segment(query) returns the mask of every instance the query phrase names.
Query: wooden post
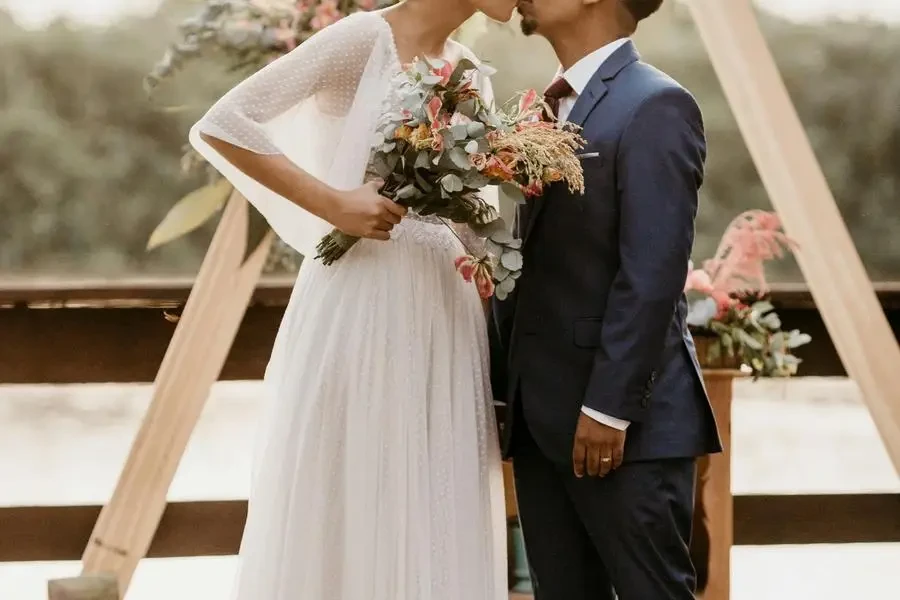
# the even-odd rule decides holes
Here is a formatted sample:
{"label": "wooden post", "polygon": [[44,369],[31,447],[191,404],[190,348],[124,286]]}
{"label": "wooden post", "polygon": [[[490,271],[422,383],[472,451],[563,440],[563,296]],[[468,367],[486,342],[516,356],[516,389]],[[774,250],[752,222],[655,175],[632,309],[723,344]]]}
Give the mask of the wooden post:
{"label": "wooden post", "polygon": [[825,324],[848,373],[858,384],[895,467],[900,474],[900,363],[900,350],[829,188],[762,34],[750,0],[688,0],[689,7],[763,182],[788,234],[799,243],[797,259]]}
{"label": "wooden post", "polygon": [[166,495],[188,442],[198,420],[212,385],[218,378],[263,267],[272,239],[271,233],[242,265],[249,219],[246,201],[234,193],[227,205],[157,375],[153,397],[109,503],[102,510],[82,559],[84,575],[111,574],[117,579],[120,591],[124,596],[138,563],[146,554],[166,505]]}
{"label": "wooden post", "polygon": [[49,582],[48,587],[49,600],[120,600],[119,592],[116,578],[112,576],[83,576],[81,577],[62,579]]}
{"label": "wooden post", "polygon": [[708,546],[705,558],[706,564],[697,566],[698,570],[706,570],[706,584],[702,596],[703,600],[728,600],[730,593],[730,556],[733,543],[733,499],[731,487],[731,414],[733,394],[733,380],[740,372],[726,369],[704,369],[704,378],[712,407],[716,417],[723,448],[721,453],[702,457],[698,462],[697,504],[701,507],[697,512],[702,520],[695,529],[705,535]]}

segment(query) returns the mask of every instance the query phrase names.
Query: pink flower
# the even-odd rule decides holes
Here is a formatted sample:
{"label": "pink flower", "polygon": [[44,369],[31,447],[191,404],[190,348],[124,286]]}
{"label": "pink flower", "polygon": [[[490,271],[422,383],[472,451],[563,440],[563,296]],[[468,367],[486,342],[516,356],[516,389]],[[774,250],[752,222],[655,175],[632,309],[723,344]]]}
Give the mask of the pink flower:
{"label": "pink flower", "polygon": [[519,106],[519,113],[526,113],[531,110],[534,106],[537,100],[537,93],[534,89],[530,89],[520,97]]}
{"label": "pink flower", "polygon": [[702,269],[693,269],[688,274],[684,289],[685,292],[691,291],[695,291],[706,294],[711,294],[714,289],[712,281],[708,273]]}
{"label": "pink flower", "polygon": [[714,290],[711,295],[711,296],[716,303],[717,309],[717,313],[715,317],[716,320],[722,320],[727,316],[729,311],[737,302],[736,300],[723,291],[719,290]]}
{"label": "pink flower", "polygon": [[484,170],[487,164],[488,160],[487,155],[483,153],[470,154],[469,158],[470,164],[475,168],[480,171]]}
{"label": "pink flower", "polygon": [[440,129],[441,125],[439,118],[441,110],[443,105],[441,99],[436,96],[430,100],[426,107],[426,114],[431,124],[432,130]]}
{"label": "pink flower", "polygon": [[446,86],[453,72],[453,66],[449,62],[445,62],[441,68],[432,69],[432,74],[441,78],[441,81],[436,85]]}
{"label": "pink flower", "polygon": [[338,7],[336,0],[322,0],[320,4],[316,7],[314,16],[310,22],[310,26],[315,30],[320,30],[338,21],[344,16]]}
{"label": "pink flower", "polygon": [[458,271],[465,281],[471,283],[475,273],[478,261],[474,256],[468,255],[463,255],[454,260],[454,264],[457,271]]}
{"label": "pink flower", "polygon": [[357,4],[361,10],[368,11],[374,9],[376,4],[376,0],[357,0]]}
{"label": "pink flower", "polygon": [[528,197],[532,197],[539,196],[543,194],[543,182],[539,180],[533,180],[527,185],[522,188],[523,193]]}

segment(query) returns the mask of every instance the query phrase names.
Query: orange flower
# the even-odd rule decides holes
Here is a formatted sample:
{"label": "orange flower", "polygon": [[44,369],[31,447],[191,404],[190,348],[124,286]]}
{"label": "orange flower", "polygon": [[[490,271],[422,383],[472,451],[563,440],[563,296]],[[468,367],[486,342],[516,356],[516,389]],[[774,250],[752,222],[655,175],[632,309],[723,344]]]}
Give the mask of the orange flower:
{"label": "orange flower", "polygon": [[414,130],[406,124],[400,126],[395,130],[393,135],[393,139],[406,141],[409,142]]}

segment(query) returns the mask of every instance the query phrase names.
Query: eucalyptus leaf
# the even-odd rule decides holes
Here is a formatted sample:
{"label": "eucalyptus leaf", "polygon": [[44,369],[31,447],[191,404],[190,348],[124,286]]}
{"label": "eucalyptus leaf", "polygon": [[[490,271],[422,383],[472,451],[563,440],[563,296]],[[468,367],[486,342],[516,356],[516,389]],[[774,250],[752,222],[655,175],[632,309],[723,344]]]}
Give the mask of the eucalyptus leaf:
{"label": "eucalyptus leaf", "polygon": [[414,165],[416,169],[425,169],[429,167],[431,161],[429,152],[424,150],[419,152],[416,158]]}
{"label": "eucalyptus leaf", "polygon": [[472,121],[466,125],[467,129],[467,136],[471,138],[480,138],[485,134],[486,130],[484,123],[477,121]]}
{"label": "eucalyptus leaf", "polygon": [[789,348],[793,349],[806,344],[810,343],[812,339],[809,334],[802,333],[798,330],[794,330],[789,333],[789,337],[787,341],[787,344]]}
{"label": "eucalyptus leaf", "polygon": [[399,200],[403,200],[416,197],[418,191],[415,185],[409,184],[397,191],[395,198]]}
{"label": "eucalyptus leaf", "polygon": [[474,99],[469,99],[463,102],[462,102],[457,105],[457,112],[471,119],[475,119],[477,112],[477,105]]}
{"label": "eucalyptus leaf", "polygon": [[458,124],[451,127],[450,131],[455,141],[464,141],[467,137],[467,126],[464,124]]}
{"label": "eucalyptus leaf", "polygon": [[465,151],[469,154],[474,154],[478,152],[479,148],[479,144],[477,140],[470,140],[465,146]]}
{"label": "eucalyptus leaf", "polygon": [[500,264],[511,271],[517,271],[522,269],[523,265],[523,258],[521,253],[515,250],[511,250],[503,253],[500,258]]}
{"label": "eucalyptus leaf", "polygon": [[495,296],[499,301],[503,301],[507,299],[509,295],[508,293],[502,290],[495,287]]}
{"label": "eucalyptus leaf", "polygon": [[463,187],[462,181],[457,175],[450,173],[441,178],[441,184],[443,189],[450,193],[462,191]]}
{"label": "eucalyptus leaf", "polygon": [[507,183],[501,183],[499,187],[500,187],[502,191],[509,199],[518,204],[524,204],[526,201],[525,195],[519,187],[513,184]]}
{"label": "eucalyptus leaf", "polygon": [[516,282],[515,279],[507,278],[497,283],[496,288],[502,291],[507,294],[511,293],[515,287]]}
{"label": "eucalyptus leaf", "polygon": [[696,327],[706,327],[716,315],[718,310],[715,300],[709,297],[707,297],[693,303],[690,305],[686,321],[689,326]]}
{"label": "eucalyptus leaf", "polygon": [[754,350],[761,350],[763,347],[763,343],[753,337],[745,331],[738,329],[738,337],[741,343]]}
{"label": "eucalyptus leaf", "polygon": [[774,307],[771,302],[767,301],[757,301],[751,306],[751,310],[757,314],[762,315],[774,310]]}
{"label": "eucalyptus leaf", "polygon": [[449,156],[454,165],[460,169],[467,170],[471,168],[471,166],[468,155],[464,149],[459,147],[454,147],[449,151]]}

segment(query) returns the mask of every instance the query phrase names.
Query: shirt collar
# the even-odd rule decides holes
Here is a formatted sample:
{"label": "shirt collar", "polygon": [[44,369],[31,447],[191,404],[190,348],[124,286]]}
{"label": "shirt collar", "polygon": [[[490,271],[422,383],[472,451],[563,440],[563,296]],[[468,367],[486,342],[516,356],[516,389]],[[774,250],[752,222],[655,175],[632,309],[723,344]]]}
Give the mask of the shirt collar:
{"label": "shirt collar", "polygon": [[609,57],[617,50],[627,42],[629,37],[618,39],[605,45],[582,58],[566,71],[560,73],[572,87],[576,95],[581,95],[596,72]]}

